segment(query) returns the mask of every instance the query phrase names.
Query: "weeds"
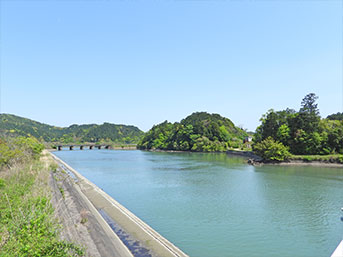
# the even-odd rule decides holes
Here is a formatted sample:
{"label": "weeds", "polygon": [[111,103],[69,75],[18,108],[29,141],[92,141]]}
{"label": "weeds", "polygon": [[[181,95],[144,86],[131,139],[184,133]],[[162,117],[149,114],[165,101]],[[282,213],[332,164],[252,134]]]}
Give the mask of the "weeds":
{"label": "weeds", "polygon": [[50,195],[46,177],[48,173],[43,171],[43,164],[36,160],[23,166],[19,169],[11,169],[6,172],[1,174],[0,183],[0,256],[51,256],[55,257],[70,256],[84,256],[84,250],[74,244],[59,239],[59,226],[57,222],[54,218],[54,210],[50,202]]}
{"label": "weeds", "polygon": [[88,220],[88,218],[89,212],[86,210],[81,210],[80,214],[81,218],[81,219],[80,223],[84,225]]}
{"label": "weeds", "polygon": [[58,188],[63,198],[64,200],[65,198],[65,193],[64,189],[60,186],[58,186]]}
{"label": "weeds", "polygon": [[54,173],[56,173],[58,168],[58,165],[56,163],[52,163],[49,165],[49,169]]}

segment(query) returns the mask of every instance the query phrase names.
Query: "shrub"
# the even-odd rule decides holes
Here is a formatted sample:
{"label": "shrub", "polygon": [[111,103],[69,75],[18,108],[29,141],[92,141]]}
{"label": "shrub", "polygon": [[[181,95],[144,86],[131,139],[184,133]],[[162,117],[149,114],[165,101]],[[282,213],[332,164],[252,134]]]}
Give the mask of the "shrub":
{"label": "shrub", "polygon": [[32,137],[18,137],[14,142],[16,146],[20,148],[23,152],[25,152],[31,156],[36,159],[40,156],[40,154],[44,148],[44,145],[39,142],[36,138]]}
{"label": "shrub", "polygon": [[285,146],[281,143],[276,141],[271,137],[269,137],[264,140],[260,142],[253,145],[253,150],[254,152],[265,160],[270,161],[282,161],[286,160],[291,157],[291,155],[288,150],[288,147]]}
{"label": "shrub", "polygon": [[4,166],[10,167],[16,163],[22,163],[31,159],[38,159],[44,147],[38,140],[32,137],[19,137],[14,139],[12,138],[0,139],[0,169]]}

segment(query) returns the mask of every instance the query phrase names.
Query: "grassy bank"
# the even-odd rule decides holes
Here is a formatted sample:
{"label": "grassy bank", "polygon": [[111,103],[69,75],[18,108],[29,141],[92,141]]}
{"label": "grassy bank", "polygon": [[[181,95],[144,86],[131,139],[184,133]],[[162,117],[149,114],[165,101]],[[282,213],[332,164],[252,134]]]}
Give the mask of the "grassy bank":
{"label": "grassy bank", "polygon": [[288,160],[293,161],[314,162],[334,163],[336,163],[343,164],[343,155],[341,154],[333,154],[331,155],[291,155],[290,159]]}
{"label": "grassy bank", "polygon": [[[44,159],[39,158],[40,154],[32,150],[29,145],[25,145],[22,141],[19,146],[16,142],[12,142],[1,141],[1,147],[7,152],[14,151],[16,154],[6,159],[0,170],[0,256],[83,256],[84,252],[81,248],[71,243],[64,241],[59,238],[60,225],[54,215],[54,210],[50,202],[51,198],[51,189],[48,183],[49,175],[52,168]],[[26,157],[18,160],[18,156]]]}

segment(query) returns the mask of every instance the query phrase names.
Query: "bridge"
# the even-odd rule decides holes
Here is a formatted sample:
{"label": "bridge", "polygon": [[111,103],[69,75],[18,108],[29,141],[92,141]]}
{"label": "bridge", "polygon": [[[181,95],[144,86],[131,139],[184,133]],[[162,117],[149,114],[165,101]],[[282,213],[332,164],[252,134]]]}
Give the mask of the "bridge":
{"label": "bridge", "polygon": [[80,148],[78,149],[82,150],[87,148],[91,150],[94,148],[101,149],[110,149],[111,147],[111,145],[101,144],[103,145],[87,144],[64,144],[62,145],[57,145],[56,148],[59,151],[63,149],[61,148],[69,148],[69,150],[73,150],[75,148]]}

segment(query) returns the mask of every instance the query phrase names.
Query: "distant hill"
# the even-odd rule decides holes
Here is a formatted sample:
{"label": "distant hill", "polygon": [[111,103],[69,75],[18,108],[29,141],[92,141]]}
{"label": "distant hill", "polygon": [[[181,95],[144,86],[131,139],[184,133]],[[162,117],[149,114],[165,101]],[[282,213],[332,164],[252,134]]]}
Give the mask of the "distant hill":
{"label": "distant hill", "polygon": [[329,115],[328,117],[327,115],[327,119],[332,120],[343,120],[343,111],[342,113],[338,112],[339,113]]}
{"label": "distant hill", "polygon": [[31,135],[47,142],[60,142],[64,143],[79,142],[90,142],[111,141],[117,143],[136,143],[141,139],[144,134],[144,132],[134,126],[120,125],[105,123],[101,125],[94,124],[76,125],[72,125],[68,127],[58,127],[45,124],[25,118],[9,114],[0,114],[0,135],[9,135],[18,136],[16,135],[24,136]]}
{"label": "distant hill", "polygon": [[239,147],[242,143],[244,137],[249,135],[243,130],[235,126],[230,119],[223,117],[218,114],[211,114],[204,112],[196,112],[187,117],[180,122],[172,123],[166,121],[160,124],[153,126],[145,135],[138,145],[138,148],[143,149],[179,150],[184,151],[196,151],[200,152],[223,151],[227,150],[230,147]]}

